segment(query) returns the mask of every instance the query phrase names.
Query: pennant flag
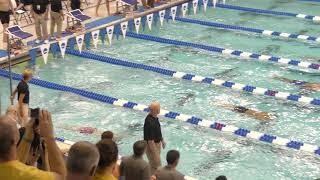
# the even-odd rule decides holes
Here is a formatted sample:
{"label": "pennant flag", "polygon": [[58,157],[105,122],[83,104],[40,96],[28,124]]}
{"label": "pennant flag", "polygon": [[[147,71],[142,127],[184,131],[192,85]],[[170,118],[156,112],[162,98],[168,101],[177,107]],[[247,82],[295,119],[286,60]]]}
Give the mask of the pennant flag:
{"label": "pennant flag", "polygon": [[67,45],[68,39],[62,39],[59,41],[60,51],[63,58],[65,57],[65,52]]}
{"label": "pennant flag", "polygon": [[165,15],[165,10],[161,10],[160,12],[159,10],[159,18],[161,26],[163,26],[163,23]]}
{"label": "pennant flag", "polygon": [[99,38],[99,30],[98,30],[91,32],[93,41],[94,47],[97,48],[97,46]]}
{"label": "pennant flag", "polygon": [[76,36],[76,42],[78,46],[79,52],[81,53],[84,40],[84,34]]}
{"label": "pennant flag", "polygon": [[141,17],[137,18],[135,18],[134,21],[136,32],[138,35],[139,31],[139,30],[141,22]]}
{"label": "pennant flag", "polygon": [[44,63],[47,64],[47,61],[49,52],[50,44],[48,43],[46,43],[40,46],[42,57],[43,55]]}
{"label": "pennant flag", "polygon": [[185,17],[188,7],[188,3],[184,3],[183,5],[182,3],[182,13],[183,17]]}
{"label": "pennant flag", "polygon": [[111,45],[113,36],[114,28],[114,26],[108,26],[106,29],[109,42],[110,46]]}
{"label": "pennant flag", "polygon": [[216,8],[217,0],[213,0],[213,7]]}
{"label": "pennant flag", "polygon": [[207,8],[208,2],[208,0],[203,0],[204,10],[205,13]]}
{"label": "pennant flag", "polygon": [[173,6],[175,7],[171,7],[171,12],[172,20],[175,21],[176,14],[177,10],[177,6]]}
{"label": "pennant flag", "polygon": [[192,2],[193,6],[194,15],[195,13],[196,15],[198,4],[198,0],[193,0],[193,4]]}
{"label": "pennant flag", "polygon": [[150,30],[152,29],[153,15],[154,14],[149,14],[145,17],[147,17],[147,23]]}
{"label": "pennant flag", "polygon": [[128,22],[126,21],[127,22],[122,22],[121,25],[121,29],[123,36],[124,39],[126,36],[126,34],[128,26]]}

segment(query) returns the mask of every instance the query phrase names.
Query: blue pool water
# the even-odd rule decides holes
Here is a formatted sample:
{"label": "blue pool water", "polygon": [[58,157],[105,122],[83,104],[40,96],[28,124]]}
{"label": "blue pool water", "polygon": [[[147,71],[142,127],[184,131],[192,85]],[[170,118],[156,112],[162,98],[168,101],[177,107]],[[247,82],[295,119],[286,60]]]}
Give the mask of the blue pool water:
{"label": "blue pool water", "polygon": [[[157,99],[165,109],[196,116],[287,138],[291,138],[318,145],[320,144],[319,131],[320,109],[317,107],[278,100],[263,96],[240,93],[229,89],[181,80],[142,70],[117,66],[69,55],[65,59],[49,57],[48,65],[42,64],[42,58],[38,58],[35,76],[41,79],[140,103],[147,104]],[[188,175],[201,179],[212,179],[222,173],[231,179],[251,180],[282,179],[314,179],[320,176],[319,157],[310,154],[289,150],[266,144],[240,138],[208,129],[196,127],[182,122],[162,118],[163,134],[168,143],[168,148],[162,152],[163,163],[167,149],[178,149],[181,153],[181,161],[178,169]],[[119,37],[119,40],[114,40],[112,46],[99,44],[99,49],[89,49],[94,53],[145,64],[204,76],[215,77],[225,80],[319,98],[320,92],[307,91],[296,86],[273,79],[274,76],[283,76],[288,78],[320,83],[318,71],[302,70],[294,67],[224,56],[216,53],[189,48],[174,46],[136,39]],[[95,127],[101,131],[110,129],[123,138],[119,143],[121,154],[130,154],[132,143],[142,137],[142,127],[146,114],[126,109],[114,107],[71,94],[31,86],[32,96],[31,107],[47,107],[53,114],[57,135],[74,141],[85,140],[96,142],[100,137],[92,135],[85,135],[63,128],[87,126]],[[297,59],[310,62],[320,63],[319,44],[301,41],[272,38],[244,32],[229,31],[186,23],[169,21],[161,28],[157,25],[152,32],[146,29],[143,33],[161,37],[208,45]],[[186,17],[206,21],[217,22],[292,33],[305,32],[309,35],[319,36],[318,25],[305,20],[286,17],[253,14],[219,8],[211,9],[206,12]],[[311,6],[310,2],[290,1],[272,1],[268,0],[256,2],[242,0],[227,2],[234,5],[281,11],[295,12],[316,15],[318,5]],[[262,123],[255,119],[221,108],[222,103],[236,104],[263,111],[276,113],[277,120],[267,123]],[[0,78],[0,89],[3,107],[8,104],[8,79]],[[14,72],[20,72],[25,64],[14,68]]]}

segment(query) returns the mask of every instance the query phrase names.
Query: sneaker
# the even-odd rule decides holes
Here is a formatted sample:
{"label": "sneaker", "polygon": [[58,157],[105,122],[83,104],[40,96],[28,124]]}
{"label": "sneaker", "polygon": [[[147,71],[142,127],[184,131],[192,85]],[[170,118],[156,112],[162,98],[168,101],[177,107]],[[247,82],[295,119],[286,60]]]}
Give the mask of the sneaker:
{"label": "sneaker", "polygon": [[47,44],[49,43],[49,40],[45,39],[47,40],[44,40],[44,43]]}
{"label": "sneaker", "polygon": [[38,40],[40,39],[36,39],[35,43],[38,44],[42,41]]}

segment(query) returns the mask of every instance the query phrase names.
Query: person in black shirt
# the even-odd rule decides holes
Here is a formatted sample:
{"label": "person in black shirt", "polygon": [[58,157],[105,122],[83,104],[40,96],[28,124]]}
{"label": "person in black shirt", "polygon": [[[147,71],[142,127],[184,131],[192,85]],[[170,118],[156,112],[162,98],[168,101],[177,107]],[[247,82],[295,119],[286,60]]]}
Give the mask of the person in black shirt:
{"label": "person in black shirt", "polygon": [[51,0],[51,19],[50,30],[51,38],[55,37],[54,36],[54,29],[56,24],[57,26],[57,33],[56,38],[58,41],[61,37],[61,34],[62,24],[64,16],[63,13],[62,4],[61,0]]}
{"label": "person in black shirt", "polygon": [[145,120],[144,127],[144,140],[147,141],[147,148],[146,152],[150,165],[152,169],[152,173],[159,167],[161,166],[161,161],[160,157],[161,147],[161,145],[163,149],[165,148],[166,144],[162,136],[161,127],[158,117],[157,117],[160,112],[160,104],[157,102],[153,102],[150,106],[150,112],[146,118]]}
{"label": "person in black shirt", "polygon": [[30,69],[26,69],[22,74],[23,78],[19,83],[17,87],[12,94],[11,99],[12,102],[14,98],[16,93],[18,93],[18,113],[20,121],[19,123],[21,127],[25,127],[26,123],[27,124],[29,117],[29,103],[30,95],[28,81],[30,81],[32,78],[32,72]]}
{"label": "person in black shirt", "polygon": [[42,39],[43,41],[44,39],[44,43],[48,43],[49,42],[48,39],[47,22],[46,17],[48,2],[49,4],[48,0],[33,0],[32,8],[34,13],[35,24],[35,28],[37,37],[36,43],[40,43]]}

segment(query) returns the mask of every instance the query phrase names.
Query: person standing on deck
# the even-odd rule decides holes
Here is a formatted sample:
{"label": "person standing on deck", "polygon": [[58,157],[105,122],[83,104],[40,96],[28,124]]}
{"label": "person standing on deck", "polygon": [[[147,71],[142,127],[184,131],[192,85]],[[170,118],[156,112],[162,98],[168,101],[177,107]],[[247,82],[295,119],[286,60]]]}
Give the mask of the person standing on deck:
{"label": "person standing on deck", "polygon": [[56,25],[57,27],[56,41],[61,39],[61,35],[62,25],[64,17],[62,6],[62,4],[61,0],[51,0],[51,18],[50,31],[51,39],[54,39],[54,30]]}
{"label": "person standing on deck", "polygon": [[152,173],[154,173],[157,168],[161,166],[161,161],[160,157],[161,147],[162,146],[163,150],[166,146],[166,143],[163,138],[162,136],[161,127],[159,120],[157,116],[159,115],[160,111],[160,106],[159,102],[152,102],[149,108],[150,108],[150,112],[146,118],[145,120],[144,127],[144,139],[147,143],[147,147],[146,152],[151,168]]}
{"label": "person standing on deck", "polygon": [[[10,17],[10,11],[12,11],[15,17],[15,13],[11,0],[0,0],[0,19],[3,27],[3,31],[5,32],[8,27],[9,27]],[[6,48],[8,36],[8,34],[6,33],[3,33],[3,46]]]}
{"label": "person standing on deck", "polygon": [[20,126],[24,127],[27,123],[29,118],[29,107],[30,95],[28,82],[32,79],[32,70],[28,69],[25,69],[22,75],[23,78],[19,83],[16,89],[12,92],[11,100],[12,102],[15,97],[16,93],[18,93],[18,113],[20,120]]}

